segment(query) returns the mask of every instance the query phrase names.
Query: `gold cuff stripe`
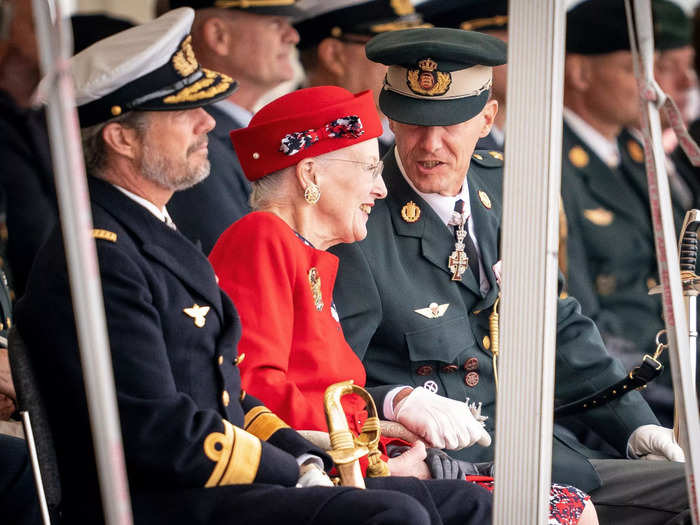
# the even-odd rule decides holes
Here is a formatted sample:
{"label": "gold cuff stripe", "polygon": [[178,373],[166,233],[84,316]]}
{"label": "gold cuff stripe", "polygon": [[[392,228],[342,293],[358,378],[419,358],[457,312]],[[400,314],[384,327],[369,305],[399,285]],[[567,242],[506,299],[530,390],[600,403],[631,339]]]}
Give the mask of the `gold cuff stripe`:
{"label": "gold cuff stripe", "polygon": [[113,232],[107,230],[101,229],[92,229],[92,237],[96,239],[106,240],[111,242],[116,243],[117,239],[117,234]]}
{"label": "gold cuff stripe", "polygon": [[[245,418],[245,429],[252,434],[256,436],[263,441],[267,441],[274,433],[283,428],[290,428],[287,424],[277,416],[264,407],[256,407],[248,413]],[[258,408],[264,409],[259,411],[254,415],[251,414]]]}
{"label": "gold cuff stripe", "polygon": [[267,407],[263,405],[259,405],[252,408],[252,409],[245,413],[244,418],[244,424],[243,429],[247,430],[252,421],[256,418],[263,413],[272,413]]}
{"label": "gold cuff stripe", "polygon": [[257,473],[261,459],[262,447],[260,440],[240,428],[234,426],[226,420],[222,420],[225,428],[225,433],[214,432],[208,435],[204,444],[204,451],[208,458],[217,463],[212,474],[204,486],[211,487],[221,485],[246,484],[253,482]]}
{"label": "gold cuff stripe", "polygon": [[222,420],[225,430],[224,434],[217,432],[210,433],[205,439],[204,444],[204,451],[207,457],[217,463],[211,475],[205,484],[205,487],[210,488],[218,485],[223,475],[226,466],[229,462],[234,441],[234,436],[233,425],[226,420]]}

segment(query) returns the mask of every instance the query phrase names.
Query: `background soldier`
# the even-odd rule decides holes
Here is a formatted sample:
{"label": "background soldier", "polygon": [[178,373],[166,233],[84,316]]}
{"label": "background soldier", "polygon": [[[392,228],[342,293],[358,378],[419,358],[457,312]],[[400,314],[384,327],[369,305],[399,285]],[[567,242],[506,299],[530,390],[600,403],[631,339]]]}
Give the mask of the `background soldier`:
{"label": "background soldier", "polygon": [[258,101],[266,92],[294,76],[291,61],[293,49],[298,40],[298,33],[290,26],[289,17],[302,15],[303,11],[287,0],[273,0],[262,2],[199,0],[170,0],[171,8],[188,6],[197,10],[192,32],[194,50],[204,67],[219,71],[237,79],[241,87],[228,98],[206,108],[217,123],[211,134],[209,158],[211,165],[211,176],[201,184],[173,196],[169,208],[178,227],[190,240],[201,243],[202,250],[208,254],[221,233],[232,223],[250,210],[248,202],[250,186],[243,173],[229,138],[229,131],[247,126]]}

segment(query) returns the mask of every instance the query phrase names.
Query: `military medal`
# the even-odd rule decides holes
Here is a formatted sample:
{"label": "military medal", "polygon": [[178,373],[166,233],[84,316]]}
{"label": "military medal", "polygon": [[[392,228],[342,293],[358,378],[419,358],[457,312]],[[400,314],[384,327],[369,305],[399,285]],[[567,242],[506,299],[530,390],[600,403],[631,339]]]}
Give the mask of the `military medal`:
{"label": "military medal", "polygon": [[317,269],[313,266],[308,273],[308,277],[315,306],[317,311],[322,311],[324,304],[322,299],[321,286],[321,279]]}
{"label": "military medal", "polygon": [[427,318],[431,319],[442,317],[449,306],[449,303],[441,304],[436,303],[432,301],[427,308],[416,309],[413,311]]}
{"label": "military medal", "polygon": [[465,251],[464,239],[466,238],[467,232],[464,227],[467,218],[462,214],[458,214],[459,216],[458,226],[455,234],[457,239],[455,244],[455,248],[448,260],[448,269],[453,272],[452,279],[454,281],[462,281],[462,276],[468,267],[469,259]]}
{"label": "military medal", "polygon": [[192,307],[186,308],[183,309],[183,312],[194,320],[194,324],[199,328],[204,327],[206,322],[206,316],[210,310],[210,306],[204,306],[200,307],[196,302]]}

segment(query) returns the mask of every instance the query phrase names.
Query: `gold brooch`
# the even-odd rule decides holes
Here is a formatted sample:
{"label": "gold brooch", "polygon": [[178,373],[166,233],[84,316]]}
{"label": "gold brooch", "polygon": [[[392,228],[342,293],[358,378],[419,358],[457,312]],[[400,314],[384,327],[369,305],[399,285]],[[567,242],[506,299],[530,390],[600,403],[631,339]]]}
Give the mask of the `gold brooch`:
{"label": "gold brooch", "polygon": [[632,139],[630,139],[627,144],[627,148],[630,156],[632,160],[638,163],[642,163],[644,159],[644,153],[642,148],[639,143]]}
{"label": "gold brooch", "polygon": [[194,320],[194,324],[199,328],[204,327],[206,322],[206,316],[210,310],[209,306],[200,306],[196,303],[191,307],[183,309],[183,312]]}
{"label": "gold brooch", "polygon": [[589,157],[585,150],[580,146],[573,146],[569,151],[568,156],[570,161],[574,166],[578,168],[582,168],[586,166],[589,162]]}
{"label": "gold brooch", "polygon": [[308,277],[315,306],[318,311],[322,311],[324,304],[322,299],[321,284],[321,279],[317,269],[313,266],[308,273]]}
{"label": "gold brooch", "polygon": [[479,190],[478,195],[482,204],[483,204],[485,208],[490,209],[491,209],[492,205],[492,204],[488,195],[483,190]]}
{"label": "gold brooch", "polygon": [[407,81],[409,89],[416,94],[430,96],[439,96],[443,95],[448,91],[451,84],[452,78],[450,73],[439,71],[437,62],[429,58],[418,61],[418,69],[407,69]]}
{"label": "gold brooch", "polygon": [[401,215],[403,220],[409,223],[414,223],[420,218],[421,212],[420,208],[412,201],[410,201],[404,205],[401,210]]}

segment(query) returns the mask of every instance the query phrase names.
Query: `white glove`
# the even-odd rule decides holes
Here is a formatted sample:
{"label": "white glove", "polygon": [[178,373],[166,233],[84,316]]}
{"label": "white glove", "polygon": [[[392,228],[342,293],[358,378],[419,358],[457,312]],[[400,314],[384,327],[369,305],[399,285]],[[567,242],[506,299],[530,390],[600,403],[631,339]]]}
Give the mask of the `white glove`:
{"label": "white glove", "polygon": [[652,460],[666,460],[684,462],[685,458],[683,451],[679,445],[674,442],[672,429],[666,428],[656,425],[649,424],[638,427],[631,435],[628,441],[628,454],[631,457]]}
{"label": "white glove", "polygon": [[422,387],[417,387],[405,398],[398,403],[394,412],[394,420],[402,424],[409,430],[417,435],[431,447],[443,449],[457,450],[477,444],[484,446],[490,446],[491,438],[481,423],[475,419],[465,402],[456,401],[430,392]]}
{"label": "white glove", "polygon": [[333,487],[333,483],[325,471],[315,462],[310,461],[300,465],[300,473],[296,487],[300,488],[320,486]]}

